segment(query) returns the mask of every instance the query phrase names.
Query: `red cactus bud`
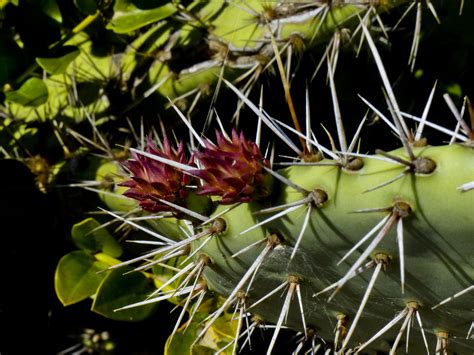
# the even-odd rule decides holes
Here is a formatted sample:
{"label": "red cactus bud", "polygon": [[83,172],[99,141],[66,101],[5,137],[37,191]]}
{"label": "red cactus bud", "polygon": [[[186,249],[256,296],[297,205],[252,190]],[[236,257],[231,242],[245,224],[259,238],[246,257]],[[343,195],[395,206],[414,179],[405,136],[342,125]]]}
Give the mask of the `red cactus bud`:
{"label": "red cactus bud", "polygon": [[[132,174],[131,179],[120,184],[120,186],[130,187],[123,195],[138,200],[141,207],[145,210],[151,212],[169,211],[176,212],[172,207],[161,202],[160,199],[168,201],[179,205],[183,205],[183,201],[188,195],[188,190],[186,186],[189,184],[190,176],[171,166],[137,153],[132,153],[132,159],[121,163]],[[186,160],[183,143],[181,142],[176,150],[172,148],[166,136],[163,141],[163,149],[161,152],[149,137],[147,140],[146,152],[154,155],[184,164],[192,164],[192,159]]]}
{"label": "red cactus bud", "polygon": [[225,138],[221,132],[216,131],[217,145],[207,140],[203,150],[194,154],[201,164],[201,169],[192,171],[193,175],[201,178],[204,182],[198,193],[200,195],[210,195],[221,196],[220,204],[229,204],[237,202],[248,202],[256,198],[260,198],[269,195],[265,185],[265,172],[262,166],[269,167],[269,161],[263,158],[260,149],[254,142],[247,140],[242,132],[240,134],[233,128],[231,140]]}

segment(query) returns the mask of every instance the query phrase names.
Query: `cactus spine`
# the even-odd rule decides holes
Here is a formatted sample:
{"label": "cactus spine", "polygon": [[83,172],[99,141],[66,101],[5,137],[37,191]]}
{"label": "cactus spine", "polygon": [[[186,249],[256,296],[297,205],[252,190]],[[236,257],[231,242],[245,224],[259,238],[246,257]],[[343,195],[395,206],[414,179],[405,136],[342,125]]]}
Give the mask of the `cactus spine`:
{"label": "cactus spine", "polygon": [[[133,159],[123,164],[128,175],[119,185],[129,188],[125,195],[137,200],[140,207],[157,219],[144,226],[115,212],[107,212],[117,220],[157,237],[157,248],[139,257],[111,265],[111,270],[138,262],[135,271],[145,273],[157,265],[170,261],[180,261],[173,275],[159,284],[148,298],[123,306],[120,311],[179,296],[184,298],[183,309],[169,343],[171,343],[187,309],[193,317],[207,296],[217,294],[225,298],[202,323],[196,334],[196,345],[221,318],[235,310],[237,324],[235,336],[222,350],[236,352],[245,336],[264,323],[276,324],[266,352],[273,352],[282,327],[287,326],[302,333],[295,352],[309,349],[315,353],[323,348],[334,354],[385,351],[394,354],[404,341],[410,353],[446,353],[448,348],[463,354],[472,351],[472,299],[465,295],[472,291],[473,277],[472,215],[474,170],[473,133],[447,96],[462,131],[453,131],[434,125],[424,118],[410,117],[420,122],[414,134],[399,107],[368,26],[383,11],[391,9],[408,1],[330,2],[305,3],[284,1],[268,5],[258,1],[194,3],[181,13],[190,21],[175,33],[161,23],[137,40],[135,49],[155,51],[167,48],[189,50],[189,44],[198,34],[205,59],[183,69],[178,55],[168,61],[154,60],[148,70],[148,83],[143,98],[154,92],[171,99],[173,108],[189,127],[191,123],[173,102],[194,93],[198,99],[204,89],[224,82],[256,114],[260,124],[264,124],[294,151],[294,158],[281,163],[289,166],[278,171],[272,157],[263,155],[258,145],[235,130],[228,136],[224,130],[218,132],[215,144],[190,127],[193,144],[201,146],[186,157],[183,144],[174,150],[166,137],[158,146],[149,140],[146,150],[132,149]],[[337,100],[334,56],[327,55],[328,81],[333,102],[337,133],[329,149],[317,141],[307,120],[306,134],[283,124],[252,103],[246,96],[261,71],[273,60],[277,61],[283,80],[287,84],[281,57],[291,59],[292,51],[302,46],[308,49],[324,41],[336,41],[340,27],[351,26],[369,45],[384,85],[392,118],[388,119],[364,99],[399,138],[399,148],[388,152],[376,150],[374,154],[359,154],[356,149],[359,133],[348,144]],[[421,138],[425,125],[451,134],[452,145],[428,146]],[[147,48],[147,40],[162,30],[172,36]],[[129,212],[137,208],[136,204],[115,204],[109,199],[107,204]],[[249,79],[242,90],[237,89],[231,82]],[[288,137],[293,135],[304,142],[302,149]]]}
{"label": "cactus spine", "polygon": [[[197,282],[205,282],[206,289],[227,296],[226,300],[211,317],[200,336],[229,308],[245,299],[247,310],[259,316],[260,320],[277,324],[268,352],[272,351],[280,329],[283,324],[307,333],[309,329],[325,339],[332,339],[333,326],[326,326],[329,319],[336,323],[342,316],[350,330],[338,337],[333,346],[334,352],[359,351],[368,348],[383,350],[379,344],[383,341],[393,344],[390,351],[395,352],[407,327],[417,324],[422,340],[410,342],[411,352],[431,352],[427,339],[441,331],[459,339],[467,330],[472,318],[465,303],[450,306],[448,311],[440,311],[436,304],[454,291],[472,283],[472,252],[470,216],[471,195],[459,188],[474,175],[474,153],[469,145],[455,144],[446,146],[411,147],[412,159],[403,148],[387,153],[360,158],[358,164],[345,167],[338,161],[327,159],[314,163],[300,164],[273,172],[262,165],[262,170],[274,178],[265,182],[269,191],[257,198],[235,197],[236,205],[218,207],[209,215],[210,227],[192,237],[159,249],[154,253],[177,251],[189,244],[194,262],[181,271]],[[211,154],[205,157],[206,151],[195,155],[200,162],[216,159],[211,170],[186,170],[196,177],[203,177],[202,172],[216,176],[225,182],[234,173],[225,159],[218,159],[218,153],[246,143],[245,137],[234,134],[232,141],[220,134]],[[201,189],[205,194],[229,196],[207,186],[212,179],[206,178]],[[239,157],[232,156],[231,163],[254,177],[258,173],[238,164]],[[459,351],[468,351],[470,345],[458,342]],[[140,304],[146,304],[162,298],[158,296]],[[262,184],[265,179],[253,180],[255,185]],[[277,304],[282,311],[274,312]],[[376,334],[368,339],[366,334]],[[174,164],[160,160],[162,164]]]}

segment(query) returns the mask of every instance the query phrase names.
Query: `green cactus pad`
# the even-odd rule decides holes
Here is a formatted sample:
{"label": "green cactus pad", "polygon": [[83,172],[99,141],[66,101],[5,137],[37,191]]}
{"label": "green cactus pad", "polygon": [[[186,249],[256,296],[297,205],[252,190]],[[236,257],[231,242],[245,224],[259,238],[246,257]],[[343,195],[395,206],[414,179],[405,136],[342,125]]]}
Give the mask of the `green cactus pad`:
{"label": "green cactus pad", "polygon": [[[399,263],[400,259],[395,226],[388,233],[370,254],[364,264],[380,252],[392,258],[377,281],[352,340],[353,346],[374,334],[406,307],[407,302],[414,301],[419,305],[419,311],[427,335],[442,329],[458,339],[464,337],[474,316],[472,298],[460,303],[454,303],[442,309],[431,310],[439,301],[472,284],[474,277],[472,230],[472,209],[474,195],[459,191],[458,186],[474,177],[474,150],[461,145],[417,148],[414,154],[432,159],[436,164],[435,170],[427,175],[408,173],[397,181],[372,191],[367,191],[399,175],[405,167],[390,162],[373,159],[364,159],[364,167],[357,171],[347,171],[336,166],[294,166],[279,172],[289,180],[309,191],[320,189],[327,193],[328,199],[319,207],[313,207],[307,227],[293,259],[291,255],[305,219],[307,204],[250,232],[238,235],[254,223],[269,217],[253,215],[259,208],[258,203],[239,206],[223,216],[227,224],[227,230],[201,249],[213,261],[205,275],[209,287],[227,296],[263,249],[264,243],[234,257],[230,256],[271,233],[279,234],[284,241],[265,258],[256,275],[248,294],[248,306],[260,299],[293,276],[299,277],[306,324],[316,330],[318,335],[331,340],[337,314],[344,314],[350,319],[354,317],[367,287],[373,268],[347,281],[331,302],[326,301],[331,292],[315,296],[319,291],[341,279],[369,244],[374,235],[339,265],[340,258],[390,212],[393,205],[404,201],[411,207],[411,213],[403,219],[404,256],[406,281],[404,294],[401,292]],[[276,311],[284,298],[280,292],[251,310],[267,322],[276,323],[279,315]],[[295,202],[306,197],[291,187],[278,183],[273,186],[274,206]],[[295,300],[286,324],[303,331],[301,318]],[[410,342],[411,351],[423,351],[424,346],[422,340]],[[400,328],[396,327],[386,335],[385,341],[392,341]],[[468,351],[469,345],[459,341],[459,352]],[[406,159],[402,149],[389,153]],[[386,211],[368,211],[387,207]]]}

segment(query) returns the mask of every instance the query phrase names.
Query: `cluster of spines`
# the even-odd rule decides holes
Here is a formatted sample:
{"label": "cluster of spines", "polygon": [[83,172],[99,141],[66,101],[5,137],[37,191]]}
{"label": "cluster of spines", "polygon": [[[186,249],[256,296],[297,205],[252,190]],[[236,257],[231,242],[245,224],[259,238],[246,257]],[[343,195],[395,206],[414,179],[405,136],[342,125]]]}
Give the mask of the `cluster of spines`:
{"label": "cluster of spines", "polygon": [[[403,201],[394,201],[393,207],[361,211],[359,212],[387,212],[387,216],[365,236],[361,240],[348,254],[353,251],[377,232],[370,245],[349,270],[338,282],[321,291],[321,293],[335,288],[333,295],[350,279],[371,267],[374,271],[353,321],[348,325],[348,317],[344,314],[338,315],[338,324],[335,336],[335,351],[341,354],[345,351],[350,351],[347,346],[379,274],[391,262],[391,256],[383,253],[376,254],[370,262],[363,265],[372,252],[393,226],[397,225],[402,292],[404,287],[403,230],[402,220],[411,214],[411,206]],[[273,295],[286,288],[286,295],[269,348],[270,353],[289,311],[291,302],[296,297],[300,310],[302,327],[305,331],[304,336],[297,347],[301,348],[304,341],[315,340],[314,331],[307,327],[300,292],[300,283],[302,279],[296,275],[291,275],[273,291],[256,301],[251,305],[246,305],[247,295],[257,272],[263,262],[283,241],[279,236],[273,235],[265,239],[257,241],[232,256],[237,256],[259,245],[265,246],[223,304],[209,319],[201,334],[201,337],[212,323],[229,307],[235,303],[238,324],[237,340],[241,337],[240,333],[244,320],[248,325],[259,326],[258,322],[251,322],[247,319],[249,310]],[[190,251],[189,247],[193,241],[205,239],[203,243],[189,255],[186,261],[193,257],[194,261],[184,267],[166,285],[185,275],[185,279],[173,292],[163,293],[160,288],[156,292],[157,296],[140,303],[145,304],[162,300],[177,295],[187,295],[184,310],[192,299],[198,297],[201,302],[207,289],[202,278],[204,269],[211,265],[211,259],[206,256],[196,257],[197,253],[205,246],[207,241],[225,230],[225,222],[218,217],[227,214],[227,210],[211,219],[203,217],[203,225],[212,222],[211,226],[200,233],[192,235],[183,240],[126,263],[147,259],[155,255],[166,255],[146,266],[150,266],[156,262],[162,262],[178,255],[188,255]],[[429,350],[419,311],[420,305],[415,301],[410,301],[397,313],[392,320],[371,338],[352,351],[361,351],[402,320],[402,325],[392,348],[393,353],[396,349],[403,335],[416,321],[421,330],[425,347]],[[291,206],[280,206],[283,211],[251,227],[251,230],[293,211],[295,207],[308,204],[308,211],[324,204],[328,195],[322,190],[307,191],[288,180],[278,173],[266,167],[262,156],[257,153],[260,168],[258,174],[267,173],[305,194],[305,200]],[[431,174],[437,165],[429,158],[416,157],[411,161],[405,161],[389,154],[383,154],[382,157],[398,164],[407,166],[402,176],[408,173],[419,174]],[[212,152],[218,151],[221,144],[226,151],[233,142],[238,146],[238,135],[234,132],[234,140],[225,137],[223,133],[218,133],[220,144],[212,146]],[[439,330],[437,348],[444,349],[447,345],[447,333]],[[172,159],[157,158],[157,163],[166,165],[179,170],[182,166],[173,164]],[[301,233],[294,246],[292,258],[297,251],[299,242],[311,212],[307,212]],[[196,169],[186,168],[186,172],[197,177],[201,177]],[[244,199],[236,200],[232,202],[249,202],[251,193]],[[213,167],[224,172],[229,167],[225,164],[220,169]],[[319,342],[314,348],[322,347]],[[167,205],[173,211],[174,205]],[[243,333],[249,335],[251,329]],[[269,212],[276,212],[275,207]],[[473,287],[466,289],[465,294]],[[142,270],[144,266],[136,269]],[[125,307],[133,307],[139,304]],[[185,211],[185,207],[180,211]]]}
{"label": "cluster of spines", "polygon": [[[458,120],[458,127],[452,132],[429,122],[425,114],[420,118],[407,115],[399,109],[381,62],[377,58],[375,47],[368,31],[362,23],[362,29],[374,53],[389,99],[388,104],[394,117],[393,123],[373,107],[389,125],[392,130],[396,132],[409,158],[408,160],[380,151],[383,159],[405,167],[402,173],[387,181],[370,189],[379,189],[409,174],[431,174],[436,168],[436,163],[429,159],[415,156],[412,147],[419,144],[424,126],[430,126],[451,134],[453,142],[459,140],[471,145],[472,132],[455,109],[448,96],[444,96]],[[394,201],[393,206],[365,212],[379,212],[384,209],[388,214],[376,227],[361,240],[365,241],[378,232],[372,243],[334,288],[339,289],[351,278],[370,267],[375,269],[357,313],[361,313],[368,298],[371,290],[380,272],[390,261],[390,255],[377,253],[368,264],[363,265],[367,258],[392,227],[396,225],[400,253],[399,257],[401,274],[402,290],[404,285],[403,248],[402,220],[410,214],[410,205],[403,201]],[[247,307],[245,303],[250,285],[263,260],[282,243],[281,238],[273,235],[255,244],[265,245],[262,251],[221,308],[209,320],[214,321],[231,304],[238,304],[239,322],[243,322],[243,317],[247,321]],[[347,146],[341,119],[337,107],[337,98],[332,75],[332,64],[328,69],[333,96],[340,149],[329,150],[318,143],[313,137],[295,132],[306,139],[307,145],[314,145],[316,149],[334,159],[333,164],[351,170],[351,162],[357,162],[356,167],[360,168],[361,159],[367,156],[352,152],[354,145]],[[305,200],[291,206],[281,206],[282,213],[272,216],[272,220],[284,216],[300,206],[308,206],[306,217],[310,215],[312,209],[325,203],[324,190],[306,191],[272,170],[266,160],[258,157],[258,181],[263,181],[260,177],[267,173],[305,194]],[[206,288],[200,281],[204,268],[209,266],[210,261],[204,257],[195,257],[196,249],[191,256],[197,258],[192,263],[186,266],[179,272],[180,276],[187,275],[186,279],[172,295],[189,295],[186,304],[194,297],[201,297]],[[184,175],[193,177],[215,185],[202,188],[201,194],[214,193],[222,197],[228,192],[224,186],[228,187],[230,179],[226,184],[214,173],[211,178],[206,171],[181,162],[175,163],[168,157],[161,157],[158,162],[169,165]],[[392,348],[392,353],[396,349],[405,330],[409,328],[413,322],[418,321],[422,330],[421,319],[418,310],[420,305],[411,300],[396,316],[371,339],[359,346],[360,351],[398,322],[403,321],[395,343]],[[147,254],[146,259],[164,252],[166,257],[158,259],[162,261],[177,255],[188,255],[190,242],[203,238],[207,240],[223,231],[222,223],[217,229],[214,225],[203,232],[189,235],[184,243],[174,241],[168,250],[166,246],[153,254]],[[293,297],[298,294],[300,279],[294,275],[290,275],[288,279],[276,289],[280,290],[287,288],[284,304],[279,317],[269,351],[273,348],[275,340],[288,312],[290,303]],[[252,105],[244,94],[228,83],[229,87],[237,93],[241,99],[253,109],[261,121],[265,123],[301,157],[303,152],[292,143],[281,129],[280,123]],[[348,327],[346,315],[339,315],[335,335],[335,348],[340,341],[338,352],[344,351],[352,333]],[[249,202],[254,196],[255,186],[238,189],[242,194],[232,192],[224,197],[224,203]],[[438,331],[436,351],[441,354],[447,351],[448,336],[446,332]],[[186,213],[186,207],[177,205],[172,201],[160,198],[159,202],[163,204],[163,210]],[[407,117],[420,121],[418,128],[414,135],[408,128],[402,117]],[[305,332],[303,340],[315,339],[314,330],[307,330],[303,310],[301,310],[303,328]],[[464,192],[474,188],[474,182],[467,181],[458,188]],[[208,142],[201,141],[205,151],[213,151],[216,146]],[[225,133],[218,132],[223,147],[234,140],[224,138]],[[150,300],[166,299],[168,295],[162,294],[158,297]],[[307,217],[299,235],[302,236],[307,224]],[[209,223],[209,219],[201,215],[202,224]],[[228,166],[222,166],[219,172],[228,170]],[[306,164],[302,158],[302,165],[319,164],[312,162]],[[298,244],[295,244],[293,256],[297,251]],[[258,228],[265,223],[261,223],[252,228]],[[145,260],[144,256],[133,261]],[[214,222],[221,221],[217,218],[212,218]],[[254,327],[262,323],[255,321]],[[136,154],[146,156],[142,151]],[[321,161],[320,166],[328,163]],[[472,290],[472,286],[464,291]],[[311,348],[322,346],[318,344]],[[428,112],[429,103],[425,111]],[[193,215],[190,211],[188,217]]]}
{"label": "cluster of spines", "polygon": [[[144,179],[140,174],[153,166],[152,159],[141,152],[136,153],[136,162],[125,163],[136,179],[125,184],[130,188],[135,190],[128,193],[129,197],[138,197],[142,208],[152,213],[164,211],[172,212],[177,217],[188,218],[212,225],[202,232],[194,234],[193,230],[184,243],[161,237],[163,243],[167,245],[160,251],[164,256],[139,268],[150,267],[152,263],[159,263],[178,256],[188,255],[187,262],[194,258],[192,266],[186,265],[178,275],[186,275],[185,282],[180,285],[179,295],[189,294],[186,305],[194,298],[201,300],[206,291],[205,283],[201,278],[204,268],[210,266],[210,261],[205,257],[197,257],[199,249],[191,251],[190,244],[194,241],[205,239],[200,248],[206,246],[205,242],[224,230],[222,220],[214,217],[211,219],[186,208],[184,200],[189,196],[188,185],[195,183],[200,187],[198,194],[217,194],[222,203],[245,203],[252,200],[266,197],[269,193],[264,182],[264,176],[269,174],[284,183],[288,183],[305,194],[305,198],[295,206],[281,206],[282,213],[272,219],[277,219],[301,206],[307,206],[305,218],[291,257],[294,257],[298,249],[298,244],[304,233],[312,210],[323,205],[327,197],[322,189],[309,191],[296,186],[272,170],[268,161],[260,156],[254,160],[255,154],[250,159],[254,168],[250,174],[234,176],[227,174],[229,167],[221,165],[212,175],[207,170],[205,152],[212,152],[215,146],[208,141],[203,141],[204,148],[201,157],[201,167],[192,165],[190,160],[181,158],[183,151],[182,145],[177,151],[173,151],[165,138],[162,151],[149,143],[146,153],[161,158],[163,171],[159,171],[160,177],[155,181]],[[399,135],[409,157],[408,160],[380,152],[387,159],[406,167],[400,175],[372,189],[381,188],[409,174],[430,174],[436,167],[429,159],[419,158],[414,155],[411,147],[419,143],[424,126],[433,126],[445,132],[450,131],[436,126],[426,120],[426,115],[420,118],[408,116],[399,110],[390,88],[384,80],[390,99],[389,106],[398,118],[389,126]],[[333,164],[349,170],[358,170],[364,156],[353,152],[358,134],[349,146],[345,143],[344,131],[339,111],[335,109],[336,120],[340,145],[339,149],[328,150],[316,141],[312,142],[313,136],[300,134],[305,137],[307,146],[313,144],[316,149],[334,159]],[[359,273],[365,267],[375,269],[369,285],[375,282],[381,270],[388,262],[390,255],[378,254],[368,264],[363,265],[366,258],[360,258],[343,278],[334,287],[337,291],[345,282]],[[279,289],[288,288],[284,303],[286,308],[282,309],[272,345],[283,323],[289,307],[289,300],[299,292],[300,279],[295,275],[290,275],[287,281],[281,284]],[[392,207],[380,207],[388,212],[388,217],[378,227],[383,231],[395,224],[401,227],[403,219],[411,208],[400,208],[405,201],[395,201]],[[458,125],[452,134],[452,142],[459,140],[471,146],[474,135],[471,130],[461,118],[464,114],[459,114],[447,96],[445,97],[458,120]],[[409,303],[401,312],[406,318],[396,316],[397,321],[404,319],[402,329],[406,329],[412,320],[413,315],[417,315],[418,305]],[[259,119],[266,122],[274,132],[288,142],[286,135],[276,121],[259,111]],[[280,239],[269,239],[258,243],[266,245],[258,259],[260,261],[282,242]],[[227,140],[219,131],[218,136],[218,146],[222,147],[222,156],[229,152],[224,146],[238,140],[253,146],[251,142],[242,137]],[[341,339],[345,339],[340,346],[344,348],[350,337],[342,336],[346,323],[346,317],[340,317],[338,323],[335,344]],[[416,134],[412,135],[400,118],[404,116],[421,121]],[[337,98],[332,76],[336,63],[331,61],[328,65],[329,79],[335,105],[337,108]],[[438,337],[439,352],[444,352],[447,346],[447,333],[440,331]],[[400,246],[400,264],[402,287],[403,287],[403,235],[397,239]],[[301,312],[303,328],[305,329],[304,340],[315,339],[313,331],[306,330],[304,312]],[[304,165],[312,165],[304,161],[311,160],[302,148],[296,150]],[[458,188],[464,192],[474,189],[474,181],[467,181]],[[321,2],[321,14],[327,15],[331,2]],[[418,45],[414,40],[410,60],[413,67]],[[421,17],[421,0],[413,3],[407,10],[417,6],[417,16]],[[239,290],[236,299],[242,304],[247,296],[244,291]],[[456,293],[453,298],[458,297],[472,290],[472,286]],[[370,34],[362,23],[361,28],[370,43]],[[431,2],[425,2],[435,17],[437,17]],[[268,16],[278,18],[278,12],[268,11]],[[245,158],[243,171],[249,168],[249,159]],[[363,299],[370,297],[371,288],[368,287]],[[238,92],[241,99],[249,103],[244,93]],[[133,223],[122,217],[111,213],[115,217],[129,223]],[[250,273],[247,281],[251,281],[255,274]],[[380,232],[374,240],[385,237]],[[242,311],[238,319],[242,319],[246,311]],[[148,254],[147,258],[154,257],[156,252]],[[199,179],[207,183],[207,185],[198,184]],[[255,264],[253,271],[257,271],[259,264]],[[133,262],[146,259],[137,257]],[[361,301],[360,312],[362,312],[364,303]],[[274,213],[276,209],[270,210],[266,213]],[[444,305],[444,301],[433,308]],[[294,148],[295,144],[291,143],[289,148]],[[253,228],[257,228],[264,225],[263,223]],[[164,299],[166,295],[158,293]],[[239,312],[248,308],[239,308]],[[328,162],[320,162],[321,166]],[[365,256],[372,254],[367,251]],[[216,161],[214,156],[210,161]],[[250,151],[254,148],[243,150]],[[134,222],[134,227],[139,226]],[[346,333],[351,333],[349,328]],[[162,175],[168,175],[165,179]]]}

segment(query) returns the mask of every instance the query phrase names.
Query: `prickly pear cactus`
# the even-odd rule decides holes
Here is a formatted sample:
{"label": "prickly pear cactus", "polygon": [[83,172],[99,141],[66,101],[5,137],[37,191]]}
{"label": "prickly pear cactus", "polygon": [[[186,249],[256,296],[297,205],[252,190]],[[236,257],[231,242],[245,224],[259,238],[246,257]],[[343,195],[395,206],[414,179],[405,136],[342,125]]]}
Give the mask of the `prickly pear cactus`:
{"label": "prickly pear cactus", "polygon": [[[247,335],[265,324],[276,324],[267,351],[272,353],[283,325],[302,333],[295,351],[324,349],[331,353],[395,352],[404,345],[410,353],[447,353],[451,351],[466,353],[472,351],[472,297],[462,296],[472,290],[473,274],[470,211],[474,200],[471,194],[473,171],[472,131],[462,119],[449,96],[444,96],[464,133],[449,130],[426,121],[431,98],[427,105],[423,118],[409,117],[421,123],[412,131],[399,107],[373,39],[365,24],[361,22],[361,28],[373,56],[387,94],[392,120],[388,119],[366,101],[398,137],[401,147],[390,152],[375,149],[375,154],[360,154],[354,149],[359,133],[348,145],[339,111],[333,70],[328,63],[328,74],[336,121],[338,148],[331,137],[332,150],[322,146],[313,134],[307,120],[306,134],[284,125],[248,100],[245,94],[229,82],[225,82],[268,128],[294,151],[294,158],[283,163],[287,168],[275,169],[275,163],[264,157],[256,143],[233,130],[230,137],[223,131],[217,133],[215,144],[190,129],[199,148],[191,153],[194,158],[188,161],[183,157],[182,146],[173,154],[166,138],[161,152],[150,141],[145,151],[133,150],[133,160],[126,164],[132,180],[121,184],[130,188],[125,194],[138,200],[142,208],[151,212],[168,211],[180,220],[188,220],[186,235],[172,241],[161,239],[166,244],[145,256],[165,260],[175,253],[188,256],[189,262],[171,280],[182,279],[172,294],[186,297],[185,309],[193,299],[207,293],[216,293],[226,298],[203,322],[193,344],[198,344],[216,321],[227,312],[233,312],[237,325],[235,339],[220,350],[237,349],[237,343],[245,344]],[[451,145],[429,146],[422,137],[425,124],[451,135]],[[197,212],[186,198],[191,193],[197,196],[212,196],[212,207],[205,213]],[[127,309],[152,303],[169,297],[161,286],[149,299],[123,307]],[[287,137],[287,132],[298,135],[304,143],[301,149]],[[137,270],[149,267],[143,256],[124,263],[145,261]]]}
{"label": "prickly pear cactus", "polygon": [[[126,194],[139,200],[145,209],[166,210],[194,222],[189,236],[165,245],[151,254],[158,256],[179,252],[189,254],[193,261],[176,274],[185,279],[174,291],[191,299],[200,292],[215,292],[226,297],[225,301],[205,322],[196,342],[222,314],[235,308],[239,324],[236,339],[265,323],[277,324],[267,352],[271,353],[283,324],[304,333],[298,348],[313,341],[313,350],[323,346],[337,353],[365,352],[371,350],[395,352],[405,342],[411,353],[447,352],[448,341],[450,350],[465,354],[473,350],[468,332],[473,318],[472,298],[466,297],[464,301],[439,304],[456,290],[472,290],[472,244],[471,207],[474,200],[469,190],[473,175],[474,156],[471,142],[441,146],[412,146],[374,155],[364,155],[348,152],[315,162],[290,162],[288,168],[273,171],[254,143],[233,131],[232,138],[218,132],[216,144],[202,140],[202,150],[194,154],[198,168],[184,164],[170,154],[156,153],[152,145],[144,152],[135,151],[131,181],[123,184],[131,187]],[[170,174],[161,169],[171,169],[187,178],[194,176],[198,195],[216,196],[210,215],[197,214],[183,201],[176,200],[183,193],[177,184],[172,197],[158,186]],[[147,304],[167,297],[161,290],[156,296],[125,308]],[[243,323],[250,327],[243,332]]]}
{"label": "prickly pear cactus", "polygon": [[[50,172],[68,168],[79,154],[90,150],[94,155],[85,179],[78,173],[69,185],[98,193],[101,215],[75,223],[70,234],[77,249],[60,258],[55,275],[56,294],[64,306],[92,298],[92,311],[117,321],[140,321],[157,312],[157,303],[166,300],[183,307],[165,348],[166,354],[246,352],[256,329],[267,329],[266,353],[277,353],[284,327],[297,332],[294,353],[354,354],[407,352],[411,354],[472,354],[474,258],[472,207],[474,203],[474,136],[471,125],[474,115],[468,99],[443,97],[455,119],[430,120],[429,110],[436,93],[434,88],[420,117],[404,112],[394,83],[397,78],[386,67],[378,48],[390,42],[389,32],[398,29],[414,11],[413,21],[406,51],[408,76],[421,77],[425,74],[415,65],[422,40],[422,14],[432,13],[433,29],[439,19],[436,1],[404,0],[355,1],[164,1],[149,2],[118,0],[111,2],[73,2],[84,20],[47,47],[52,53],[34,55],[35,64],[16,79],[9,73],[3,82],[5,98],[0,129],[3,155],[18,155],[19,146],[32,157],[25,159],[36,171],[45,193],[48,189]],[[371,73],[365,86],[383,87],[386,109],[361,96],[361,103],[368,112],[360,123],[343,116],[339,104],[351,93],[339,91],[338,73],[342,70],[357,72],[360,68],[340,68],[346,47],[367,55]],[[204,96],[212,96],[215,105],[223,88],[238,98],[237,108],[245,113],[245,120],[231,122],[232,113],[211,113],[197,121],[190,119]],[[285,95],[279,95],[273,86],[261,88],[275,102],[287,102],[292,122],[268,113],[263,94],[259,103],[250,98],[266,72],[277,73]],[[327,97],[334,121],[309,114],[320,98],[304,87],[313,80],[327,85]],[[54,170],[42,155],[40,133],[54,149]],[[310,57],[314,64],[298,82],[298,67]],[[99,47],[101,35],[106,35],[114,45]],[[385,25],[384,15],[398,14]],[[170,108],[166,119],[160,120],[163,109]],[[457,91],[441,83],[442,91]],[[130,152],[117,154],[116,145]],[[113,237],[110,225],[119,225]],[[304,94],[296,98],[295,87]],[[346,131],[355,134],[349,141]],[[466,6],[461,0],[459,12]]]}

